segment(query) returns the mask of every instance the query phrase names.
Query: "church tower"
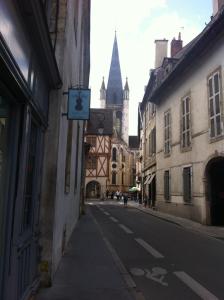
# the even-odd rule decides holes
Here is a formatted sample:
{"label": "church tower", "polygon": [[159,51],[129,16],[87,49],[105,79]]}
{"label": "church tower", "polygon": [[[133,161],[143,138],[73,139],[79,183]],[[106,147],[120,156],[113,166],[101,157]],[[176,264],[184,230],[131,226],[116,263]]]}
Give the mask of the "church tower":
{"label": "church tower", "polygon": [[104,80],[104,76],[103,79],[100,91],[100,102],[102,110],[104,107],[105,109],[106,103],[106,90]]}
{"label": "church tower", "polygon": [[114,127],[115,133],[116,131],[117,136],[121,138],[128,144],[128,126],[129,104],[129,88],[127,79],[123,90],[119,56],[117,40],[116,31],[113,46],[112,55],[107,86],[107,90],[105,87],[104,78],[100,90],[100,96],[101,108],[109,108],[113,110]]}

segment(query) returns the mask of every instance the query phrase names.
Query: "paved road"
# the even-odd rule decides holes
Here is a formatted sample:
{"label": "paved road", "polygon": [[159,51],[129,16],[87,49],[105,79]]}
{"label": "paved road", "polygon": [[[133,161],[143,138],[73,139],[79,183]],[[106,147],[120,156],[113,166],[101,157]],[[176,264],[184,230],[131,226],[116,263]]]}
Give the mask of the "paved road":
{"label": "paved road", "polygon": [[141,291],[146,300],[167,300],[193,300],[200,299],[209,300],[224,299],[224,242],[213,238],[189,231],[175,224],[144,213],[134,208],[125,208],[121,205],[110,205],[101,203],[97,205],[90,205],[91,212],[102,230],[104,235],[113,247],[129,273],[136,284],[136,290]]}

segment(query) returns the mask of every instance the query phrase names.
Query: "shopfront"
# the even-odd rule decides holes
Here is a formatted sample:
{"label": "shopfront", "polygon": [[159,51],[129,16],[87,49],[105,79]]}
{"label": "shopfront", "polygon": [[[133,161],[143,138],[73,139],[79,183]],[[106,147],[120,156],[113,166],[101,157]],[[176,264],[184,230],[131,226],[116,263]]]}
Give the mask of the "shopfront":
{"label": "shopfront", "polygon": [[[35,0],[35,11],[33,3],[26,2],[27,6],[20,6],[21,1],[14,1],[8,0],[0,2],[0,299],[9,300],[25,300],[30,296],[38,283],[38,266],[39,248],[38,244],[39,234],[39,208],[42,164],[44,141],[44,134],[47,127],[48,115],[49,93],[51,89],[56,88],[60,82],[60,78],[54,58],[46,25],[43,21],[44,15],[39,14],[43,10]],[[34,15],[38,14],[39,19]]]}

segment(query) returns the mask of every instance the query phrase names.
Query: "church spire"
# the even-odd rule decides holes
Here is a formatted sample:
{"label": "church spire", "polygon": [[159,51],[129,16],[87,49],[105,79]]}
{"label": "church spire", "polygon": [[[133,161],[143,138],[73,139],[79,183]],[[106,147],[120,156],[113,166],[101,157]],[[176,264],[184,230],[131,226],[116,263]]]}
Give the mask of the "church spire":
{"label": "church spire", "polygon": [[129,100],[129,90],[128,79],[126,76],[126,82],[124,88],[124,100]]}
{"label": "church spire", "polygon": [[115,30],[115,35],[113,47],[112,56],[109,74],[107,87],[106,96],[106,101],[107,105],[122,105],[123,103],[123,89],[122,82],[120,65],[118,49],[116,32]]}
{"label": "church spire", "polygon": [[104,80],[104,76],[103,78],[100,91],[100,100],[106,100],[106,90]]}

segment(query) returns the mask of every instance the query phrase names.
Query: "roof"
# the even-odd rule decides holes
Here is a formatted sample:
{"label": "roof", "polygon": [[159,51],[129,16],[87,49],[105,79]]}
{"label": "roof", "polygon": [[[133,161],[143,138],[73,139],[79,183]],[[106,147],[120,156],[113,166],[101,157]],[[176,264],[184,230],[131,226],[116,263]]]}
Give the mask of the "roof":
{"label": "roof", "polygon": [[105,90],[105,89],[104,76],[103,78],[101,88],[101,90]]}
{"label": "roof", "polygon": [[112,104],[118,105],[122,105],[123,103],[123,89],[122,82],[120,65],[118,49],[116,33],[115,35],[113,47],[111,63],[109,73],[107,88],[106,95],[106,103],[110,105]]}
{"label": "roof", "polygon": [[179,79],[186,69],[187,70],[190,66],[194,66],[195,62],[207,51],[209,51],[214,43],[219,37],[223,36],[224,30],[224,5],[221,10],[214,16],[201,33],[197,36],[180,51],[173,57],[178,59],[173,65],[173,67],[169,74],[165,74],[164,69],[161,70],[161,67],[156,69],[152,72],[156,79],[150,76],[149,80],[143,100],[141,106],[142,109],[147,100],[154,103],[158,103],[165,92],[167,95],[167,87],[173,83],[177,79]]}
{"label": "roof", "polygon": [[139,147],[139,140],[138,136],[129,136],[129,148],[132,149],[138,149]]}
{"label": "roof", "polygon": [[[87,122],[86,136],[87,135],[112,135],[113,133],[113,111],[109,109],[90,109],[90,118]],[[98,130],[101,127],[105,128],[104,129],[102,134],[100,134]]]}
{"label": "roof", "polygon": [[128,78],[126,76],[126,82],[124,87],[124,91],[125,90],[129,91]]}

